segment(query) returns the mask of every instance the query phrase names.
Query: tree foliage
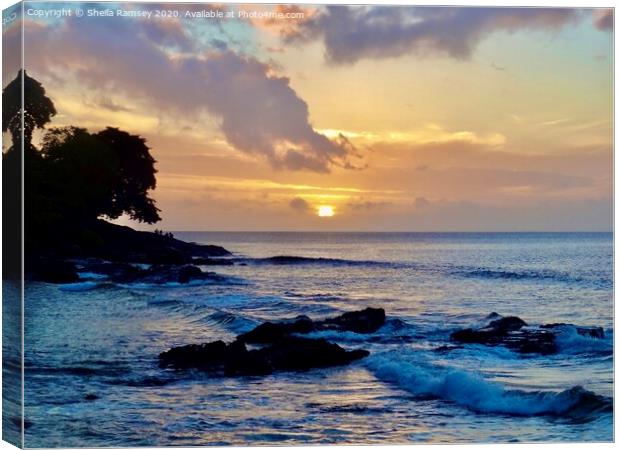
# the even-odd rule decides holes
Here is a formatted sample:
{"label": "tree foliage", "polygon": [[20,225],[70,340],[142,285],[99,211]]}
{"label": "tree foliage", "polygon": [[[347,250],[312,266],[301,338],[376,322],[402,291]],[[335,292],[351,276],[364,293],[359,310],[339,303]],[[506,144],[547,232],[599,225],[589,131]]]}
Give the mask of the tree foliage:
{"label": "tree foliage", "polygon": [[[3,91],[3,131],[11,133],[13,145],[3,156],[3,175],[6,194],[18,198],[17,192],[21,187],[21,149],[23,148],[25,220],[26,238],[37,247],[57,238],[88,229],[88,225],[101,217],[114,219],[126,214],[135,220],[148,223],[154,223],[160,220],[159,211],[149,193],[156,187],[155,162],[144,138],[110,127],[96,133],[92,133],[83,128],[73,126],[49,129],[43,134],[40,150],[32,144],[32,134],[35,129],[44,127],[56,113],[53,103],[45,94],[45,90],[40,82],[21,72]],[[24,84],[24,109],[21,105],[21,87],[22,79]],[[21,122],[22,113],[24,118],[23,147]]]}
{"label": "tree foliage", "polygon": [[75,220],[86,220],[102,216],[114,219],[125,213],[129,215],[132,219],[148,223],[156,223],[160,218],[154,200],[148,196],[148,191],[156,187],[154,161],[143,138],[114,128],[108,128],[101,132],[93,134],[84,129],[75,127],[53,128],[44,135],[41,155],[48,172],[46,190],[54,197],[64,217],[71,217]]}
{"label": "tree foliage", "polygon": [[[21,147],[22,127],[22,114],[23,116],[23,126],[24,148],[28,149],[32,147],[32,135],[35,129],[44,127],[57,112],[53,103],[46,95],[45,89],[38,81],[27,75],[25,71],[20,70],[16,78],[3,89],[2,105],[3,103],[2,126],[3,132],[10,132],[14,147]],[[22,103],[22,85],[23,89],[23,106]]]}

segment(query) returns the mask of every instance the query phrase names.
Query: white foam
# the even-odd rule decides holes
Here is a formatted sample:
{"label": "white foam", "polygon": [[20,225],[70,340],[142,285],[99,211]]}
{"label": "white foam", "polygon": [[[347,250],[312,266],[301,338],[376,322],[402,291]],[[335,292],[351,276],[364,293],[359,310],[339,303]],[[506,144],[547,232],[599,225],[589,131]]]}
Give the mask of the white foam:
{"label": "white foam", "polygon": [[606,332],[604,338],[596,338],[585,335],[580,335],[575,327],[571,326],[566,326],[556,335],[556,343],[561,353],[570,354],[606,352],[613,352],[613,340],[609,332]]}
{"label": "white foam", "polygon": [[422,359],[415,360],[405,359],[409,354],[399,351],[372,355],[366,361],[366,365],[379,379],[396,384],[407,391],[417,395],[426,395],[450,401],[474,411],[482,413],[494,413],[527,416],[546,414],[563,414],[578,403],[584,390],[578,387],[560,392],[548,391],[529,392],[508,389],[500,383],[486,380],[479,374],[458,369],[430,364]]}

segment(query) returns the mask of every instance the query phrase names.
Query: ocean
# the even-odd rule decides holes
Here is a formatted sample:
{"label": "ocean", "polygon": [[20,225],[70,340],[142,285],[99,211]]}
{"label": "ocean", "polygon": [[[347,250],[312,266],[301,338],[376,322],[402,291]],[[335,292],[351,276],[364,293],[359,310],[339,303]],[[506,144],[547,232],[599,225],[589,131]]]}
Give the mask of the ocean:
{"label": "ocean", "polygon": [[[364,444],[609,441],[613,440],[613,233],[278,233],[178,232],[174,236],[183,240],[220,245],[234,253],[235,265],[203,267],[225,276],[224,280],[183,285],[112,284],[93,274],[83,273],[83,282],[64,285],[31,283],[26,286],[25,323],[25,445],[29,447],[66,447],[238,445]],[[328,331],[314,332],[348,349],[365,348],[371,355],[348,366],[302,372],[281,372],[267,376],[226,378],[158,368],[158,354],[173,346],[217,340],[227,341],[265,321],[292,318],[302,314],[318,319],[371,306],[385,308],[387,323],[373,335]],[[558,341],[560,352],[550,355],[520,354],[504,347],[472,344],[446,351],[436,351],[448,343],[451,331],[482,323],[491,312],[518,316],[531,325],[560,322],[604,327],[604,340],[570,333]]]}

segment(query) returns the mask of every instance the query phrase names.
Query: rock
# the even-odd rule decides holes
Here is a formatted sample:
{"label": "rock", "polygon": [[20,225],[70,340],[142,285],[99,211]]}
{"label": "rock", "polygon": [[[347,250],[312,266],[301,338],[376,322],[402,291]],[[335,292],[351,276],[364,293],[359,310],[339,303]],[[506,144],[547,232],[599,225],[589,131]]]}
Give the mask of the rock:
{"label": "rock", "polygon": [[366,334],[375,332],[385,324],[385,311],[381,308],[373,308],[369,307],[361,311],[348,312],[334,318],[324,320],[316,324],[317,330],[329,330],[348,331]]}
{"label": "rock", "polygon": [[79,281],[79,278],[76,267],[73,263],[67,261],[49,258],[41,258],[30,262],[26,265],[26,270],[29,274],[31,279],[50,283],[70,283]]}
{"label": "rock", "polygon": [[234,265],[234,261],[229,259],[219,258],[205,258],[197,257],[192,259],[191,263],[196,265],[209,266],[230,266]]}
{"label": "rock", "polygon": [[558,334],[564,332],[569,328],[575,329],[578,334],[595,338],[604,338],[604,330],[599,327],[582,327],[561,323],[548,324],[537,327],[528,327],[524,321],[517,317],[502,317],[498,315],[491,318],[496,318],[482,328],[476,329],[469,328],[455,331],[450,336],[453,341],[467,344],[472,343],[490,345],[502,345],[521,353],[530,353],[551,354],[557,352],[556,338]]}
{"label": "rock", "polygon": [[140,268],[130,264],[126,263],[110,262],[98,260],[94,261],[83,261],[82,263],[85,271],[107,276],[111,280],[118,283],[127,283],[134,282],[142,277],[146,276],[146,270]]}
{"label": "rock", "polygon": [[365,350],[356,350],[348,351],[336,344],[323,339],[311,339],[299,337],[289,337],[257,351],[259,355],[265,358],[275,370],[308,370],[314,368],[322,368],[348,364],[355,360],[368,356],[369,352]]}
{"label": "rock", "polygon": [[248,350],[243,342],[239,340],[229,344],[220,341],[199,345],[189,345],[181,347],[176,347],[160,354],[160,366],[178,369],[187,369],[191,368],[218,373],[228,376],[257,375],[265,375],[277,371],[303,371],[315,368],[322,368],[348,364],[369,354],[366,350],[358,350],[348,351],[335,344],[322,339],[312,339],[289,336],[260,349]]}
{"label": "rock", "polygon": [[490,322],[487,328],[491,328],[503,332],[516,331],[527,325],[527,323],[518,317],[514,316],[507,317],[503,317]]}
{"label": "rock", "polygon": [[605,333],[603,327],[590,327],[576,326],[571,324],[561,323],[553,323],[549,324],[541,325],[541,328],[547,329],[558,330],[564,330],[572,328],[580,335],[598,339],[605,339]]}
{"label": "rock", "polygon": [[208,280],[206,279],[216,280],[221,278],[220,276],[212,272],[204,272],[198,267],[190,265],[179,266],[175,265],[157,265],[145,270],[142,276],[134,281],[155,284],[159,284],[172,283],[176,282],[185,284],[194,280]]}
{"label": "rock", "polygon": [[220,340],[209,343],[197,345],[197,343],[179,347],[175,347],[159,355],[160,367],[171,367],[179,369],[196,368],[205,370],[212,369],[224,363],[229,349],[225,342]]}
{"label": "rock", "polygon": [[187,266],[183,266],[178,272],[178,282],[183,283],[187,283],[192,280],[196,279],[200,279],[203,277],[203,273],[201,269],[195,266],[189,265]]}
{"label": "rock", "polygon": [[203,272],[199,267],[192,265],[156,265],[146,268],[142,268],[132,264],[120,262],[113,262],[89,259],[88,260],[78,260],[85,271],[107,276],[108,280],[117,283],[133,283],[138,282],[154,284],[162,284],[176,282],[185,284],[193,280],[217,280],[224,278],[212,272]]}
{"label": "rock", "polygon": [[241,342],[252,343],[271,343],[279,340],[294,333],[302,334],[311,332],[315,329],[315,325],[313,321],[306,316],[300,316],[290,321],[285,321],[274,323],[270,322],[266,322],[258,326],[246,333],[240,335],[236,338]]}
{"label": "rock", "polygon": [[456,331],[451,334],[451,339],[460,342],[466,343],[497,344],[504,340],[509,333],[516,331],[527,325],[524,321],[517,317],[511,316],[493,320],[484,327],[479,329],[473,329],[469,328]]}
{"label": "rock", "polygon": [[332,330],[343,331],[347,331],[366,334],[376,331],[385,323],[385,310],[378,308],[367,308],[361,311],[348,312],[336,317],[326,319],[322,321],[313,321],[306,316],[299,316],[294,319],[287,321],[275,322],[267,322],[260,325],[248,332],[238,336],[239,341],[249,343],[266,343],[275,342],[283,338],[292,334],[305,334],[314,331]]}

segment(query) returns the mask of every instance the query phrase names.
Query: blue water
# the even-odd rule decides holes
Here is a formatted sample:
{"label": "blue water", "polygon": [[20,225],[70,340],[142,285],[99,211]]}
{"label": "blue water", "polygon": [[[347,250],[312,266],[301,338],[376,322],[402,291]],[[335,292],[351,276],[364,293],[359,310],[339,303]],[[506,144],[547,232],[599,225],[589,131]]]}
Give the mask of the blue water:
{"label": "blue water", "polygon": [[[26,287],[25,352],[26,447],[166,445],[225,445],[354,443],[612,441],[612,413],[591,407],[582,400],[591,392],[611,401],[613,393],[613,235],[606,233],[459,234],[303,233],[174,233],[180,239],[222,245],[235,254],[236,266],[204,267],[228,277],[222,282],[188,286],[114,285],[84,273],[84,283],[62,286],[34,282]],[[349,348],[367,348],[372,355],[347,367],[243,378],[215,378],[199,373],[177,373],[157,367],[157,355],[172,346],[221,339],[228,340],[264,321],[304,315],[320,318],[368,306],[383,307],[389,316],[386,325],[372,336],[332,332],[316,333]],[[602,326],[607,332],[603,341],[576,335],[563,336],[558,355],[519,355],[505,348],[474,345],[447,352],[437,352],[455,328],[479,324],[492,311],[505,315],[518,315],[530,324],[557,322]],[[301,257],[294,260],[269,260],[280,255]]]}

